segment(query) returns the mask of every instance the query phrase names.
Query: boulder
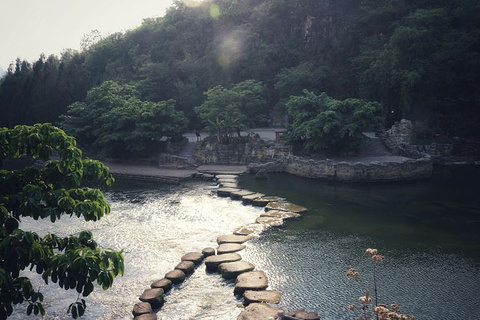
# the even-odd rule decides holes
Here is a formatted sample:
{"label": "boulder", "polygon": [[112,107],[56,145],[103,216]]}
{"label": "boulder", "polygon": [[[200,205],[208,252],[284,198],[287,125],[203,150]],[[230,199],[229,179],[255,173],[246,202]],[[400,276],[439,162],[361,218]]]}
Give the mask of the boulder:
{"label": "boulder", "polygon": [[178,284],[184,281],[186,276],[184,272],[180,270],[176,269],[172,271],[171,271],[166,274],[165,273],[165,278],[171,280],[173,284]]}
{"label": "boulder", "polygon": [[283,313],[281,317],[278,319],[287,320],[320,320],[319,316],[315,313],[313,312],[309,312],[302,310],[297,310],[299,311],[294,311]]}
{"label": "boulder", "polygon": [[252,271],[250,272],[242,273],[237,277],[234,290],[234,294],[243,294],[247,290],[254,290],[258,291],[261,290],[265,290],[268,286],[268,279],[266,275],[263,271]]}
{"label": "boulder", "polygon": [[287,201],[273,201],[268,203],[265,207],[265,211],[274,210],[284,211],[298,213],[302,213],[307,211],[307,208],[291,203]]}
{"label": "boulder", "polygon": [[194,262],[186,260],[182,261],[173,269],[176,269],[181,270],[186,276],[194,272],[195,266]]}
{"label": "boulder", "polygon": [[267,217],[261,216],[256,219],[256,223],[265,224],[274,227],[279,227],[283,225],[284,224],[284,220],[281,218]]}
{"label": "boulder", "polygon": [[203,260],[204,256],[204,254],[200,252],[191,252],[186,254],[180,259],[183,261],[191,261],[196,264],[198,264]]}
{"label": "boulder", "polygon": [[241,189],[235,188],[230,188],[222,187],[217,189],[217,195],[220,197],[229,197],[232,192],[238,191]]}
{"label": "boulder", "polygon": [[250,290],[246,290],[243,295],[245,302],[245,304],[258,303],[272,303],[277,304],[280,302],[281,294],[279,291],[271,290],[256,291]]}
{"label": "boulder", "polygon": [[277,210],[270,210],[268,211],[263,212],[259,215],[262,217],[280,218],[284,219],[295,218],[300,217],[300,214],[293,212]]}
{"label": "boulder", "polygon": [[135,304],[133,308],[132,313],[134,317],[142,314],[146,314],[153,313],[153,310],[151,304],[148,302],[139,302]]}
{"label": "boulder", "polygon": [[204,257],[206,257],[210,256],[215,255],[215,249],[211,247],[207,247],[202,250],[202,255],[203,253]]}
{"label": "boulder", "polygon": [[226,254],[225,254],[210,256],[205,259],[205,263],[207,271],[216,271],[219,265],[223,263],[230,262],[238,261],[241,260],[241,256],[239,254],[235,253],[228,253]]}
{"label": "boulder", "polygon": [[161,307],[163,305],[164,301],[164,290],[160,288],[151,288],[149,289],[145,289],[143,293],[139,298],[142,302],[146,302],[150,304],[152,308],[156,309]]}
{"label": "boulder", "polygon": [[243,226],[238,229],[234,231],[234,235],[257,235],[261,233],[265,229],[265,225],[263,225],[258,223],[254,223],[244,226]]}
{"label": "boulder", "polygon": [[241,200],[243,196],[247,196],[248,195],[254,194],[254,192],[246,190],[239,190],[241,191],[233,192],[231,193],[230,198],[234,200]]}
{"label": "boulder", "polygon": [[280,309],[271,306],[267,304],[259,303],[254,303],[247,306],[240,314],[237,318],[237,320],[259,320],[276,319],[278,313]]}
{"label": "boulder", "polygon": [[151,288],[160,288],[164,290],[164,292],[168,292],[172,287],[172,281],[168,279],[163,278],[154,282],[151,284]]}
{"label": "boulder", "polygon": [[241,244],[233,243],[223,243],[217,248],[217,252],[219,255],[227,253],[231,253],[241,251],[241,250],[245,249],[246,246]]}
{"label": "boulder", "polygon": [[219,265],[218,269],[224,279],[232,279],[243,273],[247,272],[252,271],[256,268],[255,267],[254,265],[246,261],[234,261],[236,262],[231,262],[223,263]]}
{"label": "boulder", "polygon": [[251,205],[253,201],[254,200],[258,198],[266,196],[264,195],[266,194],[258,193],[254,193],[252,194],[243,196],[242,199],[242,203],[246,205]]}
{"label": "boulder", "polygon": [[252,204],[253,206],[264,207],[270,202],[286,201],[285,200],[285,198],[283,198],[275,196],[266,196],[258,198],[257,198],[252,201]]}
{"label": "boulder", "polygon": [[134,320],[157,320],[157,316],[156,313],[152,313],[148,314],[144,314],[140,315],[134,317]]}
{"label": "boulder", "polygon": [[218,244],[227,243],[237,243],[241,244],[255,237],[248,235],[223,235],[218,237],[217,238],[217,242]]}

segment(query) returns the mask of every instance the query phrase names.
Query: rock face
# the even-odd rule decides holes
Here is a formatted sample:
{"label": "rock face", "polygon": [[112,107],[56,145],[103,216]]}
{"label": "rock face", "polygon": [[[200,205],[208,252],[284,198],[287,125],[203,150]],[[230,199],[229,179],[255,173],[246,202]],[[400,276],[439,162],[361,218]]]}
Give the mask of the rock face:
{"label": "rock face", "polygon": [[164,301],[164,293],[163,289],[159,288],[154,288],[156,289],[145,289],[143,293],[139,298],[142,302],[146,302],[150,304],[152,308],[159,308],[163,305]]}
{"label": "rock face", "polygon": [[217,242],[218,244],[227,243],[236,243],[241,244],[253,238],[253,236],[232,235],[231,235],[224,235],[217,237]]}
{"label": "rock face", "polygon": [[153,310],[150,303],[146,302],[139,302],[135,304],[132,311],[133,316],[137,316],[142,314],[146,314],[153,313]]}
{"label": "rock face", "polygon": [[281,297],[281,293],[277,291],[272,290],[256,291],[250,290],[248,290],[244,292],[243,296],[246,304],[257,303],[271,303],[278,304],[280,301]]}
{"label": "rock face", "polygon": [[267,211],[271,210],[288,211],[286,212],[302,213],[307,211],[307,208],[298,205],[285,201],[272,201],[274,202],[269,202],[265,207],[266,212]]}
{"label": "rock face", "polygon": [[210,256],[205,259],[206,270],[211,271],[216,271],[219,265],[223,263],[230,262],[232,262],[241,260],[241,256],[239,254],[235,253],[227,253],[229,254],[225,254]]}
{"label": "rock face", "polygon": [[227,253],[231,253],[241,251],[241,250],[245,249],[246,246],[241,244],[233,243],[223,243],[217,248],[217,252],[219,255]]}
{"label": "rock face", "polygon": [[154,282],[151,284],[151,288],[160,288],[164,290],[164,292],[169,292],[167,291],[171,290],[173,284],[171,280],[163,278]]}
{"label": "rock face", "polygon": [[238,276],[235,285],[234,294],[243,294],[247,290],[265,290],[268,286],[268,280],[265,273],[262,271],[250,271],[252,272],[243,273]]}
{"label": "rock face", "polygon": [[191,252],[186,254],[180,259],[183,261],[191,261],[196,264],[198,264],[203,260],[204,256],[204,254],[199,252]]}
{"label": "rock face", "polygon": [[246,307],[240,314],[237,318],[237,320],[267,320],[271,318],[275,319],[280,309],[271,306],[267,304],[259,303],[253,303]]}
{"label": "rock face", "polygon": [[252,271],[256,268],[255,267],[254,265],[246,261],[238,261],[234,262],[229,262],[220,264],[218,268],[223,277],[227,279],[231,279],[236,277],[241,274],[247,272]]}
{"label": "rock face", "polygon": [[176,269],[172,271],[171,271],[166,274],[165,273],[165,278],[171,280],[173,284],[177,284],[182,282],[184,281],[186,276],[184,272],[180,270]]}

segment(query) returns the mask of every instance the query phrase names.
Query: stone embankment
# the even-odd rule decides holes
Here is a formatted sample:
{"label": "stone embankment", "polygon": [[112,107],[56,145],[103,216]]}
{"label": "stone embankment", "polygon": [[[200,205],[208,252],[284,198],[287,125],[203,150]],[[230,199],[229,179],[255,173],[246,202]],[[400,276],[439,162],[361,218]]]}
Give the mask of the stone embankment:
{"label": "stone embankment", "polygon": [[252,263],[243,260],[240,254],[246,247],[246,243],[258,236],[267,228],[280,226],[284,224],[286,219],[297,218],[308,209],[289,202],[283,198],[261,194],[239,189],[236,175],[217,175],[215,178],[219,186],[216,193],[220,197],[226,197],[256,206],[265,207],[265,211],[254,222],[240,227],[231,234],[217,236],[217,249],[209,247],[197,252],[186,253],[176,267],[167,273],[160,279],[152,283],[139,297],[140,301],[133,306],[132,314],[135,320],[157,320],[157,313],[168,299],[168,292],[175,286],[185,281],[201,263],[205,263],[206,270],[210,272],[218,272],[224,279],[229,280],[235,279],[235,285],[232,293],[244,302],[245,308],[238,316],[236,320],[260,320],[279,319],[314,320],[319,318],[316,313],[301,310],[288,312],[276,307],[281,298],[281,293],[275,290],[269,289],[269,283],[267,273],[257,269]]}

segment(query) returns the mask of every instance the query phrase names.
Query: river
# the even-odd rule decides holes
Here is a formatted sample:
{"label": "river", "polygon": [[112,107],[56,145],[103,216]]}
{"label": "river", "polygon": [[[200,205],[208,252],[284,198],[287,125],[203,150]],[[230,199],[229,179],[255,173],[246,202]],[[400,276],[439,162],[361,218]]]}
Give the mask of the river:
{"label": "river", "polygon": [[[348,268],[356,268],[367,284],[371,282],[371,263],[363,252],[365,248],[375,247],[387,258],[378,266],[379,294],[381,302],[398,303],[402,311],[415,314],[416,319],[479,319],[480,245],[478,232],[480,225],[480,168],[473,167],[437,168],[434,177],[427,181],[391,184],[343,184],[319,182],[283,174],[273,175],[267,180],[255,180],[250,175],[241,179],[242,186],[251,190],[284,197],[310,209],[301,218],[288,221],[284,228],[272,229],[247,244],[241,256],[268,274],[271,288],[283,292],[280,306],[290,310],[300,308],[317,312],[324,319],[353,319],[352,313],[345,308],[364,294],[363,289],[344,275]],[[74,234],[84,229],[91,230],[101,246],[124,250],[126,275],[115,279],[113,287],[105,292],[98,287],[88,299],[85,319],[131,319],[131,310],[138,297],[151,282],[160,278],[177,264],[184,253],[215,245],[217,235],[230,233],[238,227],[254,221],[261,209],[214,196],[208,183],[196,182],[175,186],[118,181],[116,188],[105,191],[113,212],[99,222],[86,222],[76,219],[63,219],[54,224],[24,220],[22,227],[44,233]],[[235,319],[241,310],[232,293],[233,282],[225,282],[217,274],[208,274],[201,265],[192,276],[166,296],[166,303],[158,314],[159,319]],[[39,280],[35,284],[45,291],[48,319],[66,319],[65,309],[76,297],[75,293],[44,285]],[[22,319],[21,306],[12,319]]]}

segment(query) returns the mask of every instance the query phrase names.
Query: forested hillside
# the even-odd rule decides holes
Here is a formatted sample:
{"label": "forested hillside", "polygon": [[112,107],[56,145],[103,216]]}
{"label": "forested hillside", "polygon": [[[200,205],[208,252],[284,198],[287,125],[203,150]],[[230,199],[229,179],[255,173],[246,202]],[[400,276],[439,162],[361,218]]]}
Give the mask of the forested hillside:
{"label": "forested hillside", "polygon": [[411,119],[425,136],[436,134],[468,136],[480,134],[480,2],[475,0],[212,0],[199,3],[178,0],[162,18],[146,19],[140,27],[125,33],[117,33],[96,41],[85,41],[82,52],[67,50],[60,56],[41,56],[36,62],[17,61],[0,82],[0,125],[31,124],[39,122],[56,122],[72,103],[85,101],[88,91],[108,80],[135,87],[141,101],[159,102],[173,99],[177,110],[184,112],[192,128],[201,125],[194,109],[205,102],[207,91],[219,85],[228,89],[244,81],[253,80],[264,85],[264,107],[257,113],[264,122],[257,121],[257,125],[282,125],[287,99],[292,95],[301,94],[303,89],[319,94],[323,92],[336,99],[359,98],[382,103],[386,125],[404,117]]}

